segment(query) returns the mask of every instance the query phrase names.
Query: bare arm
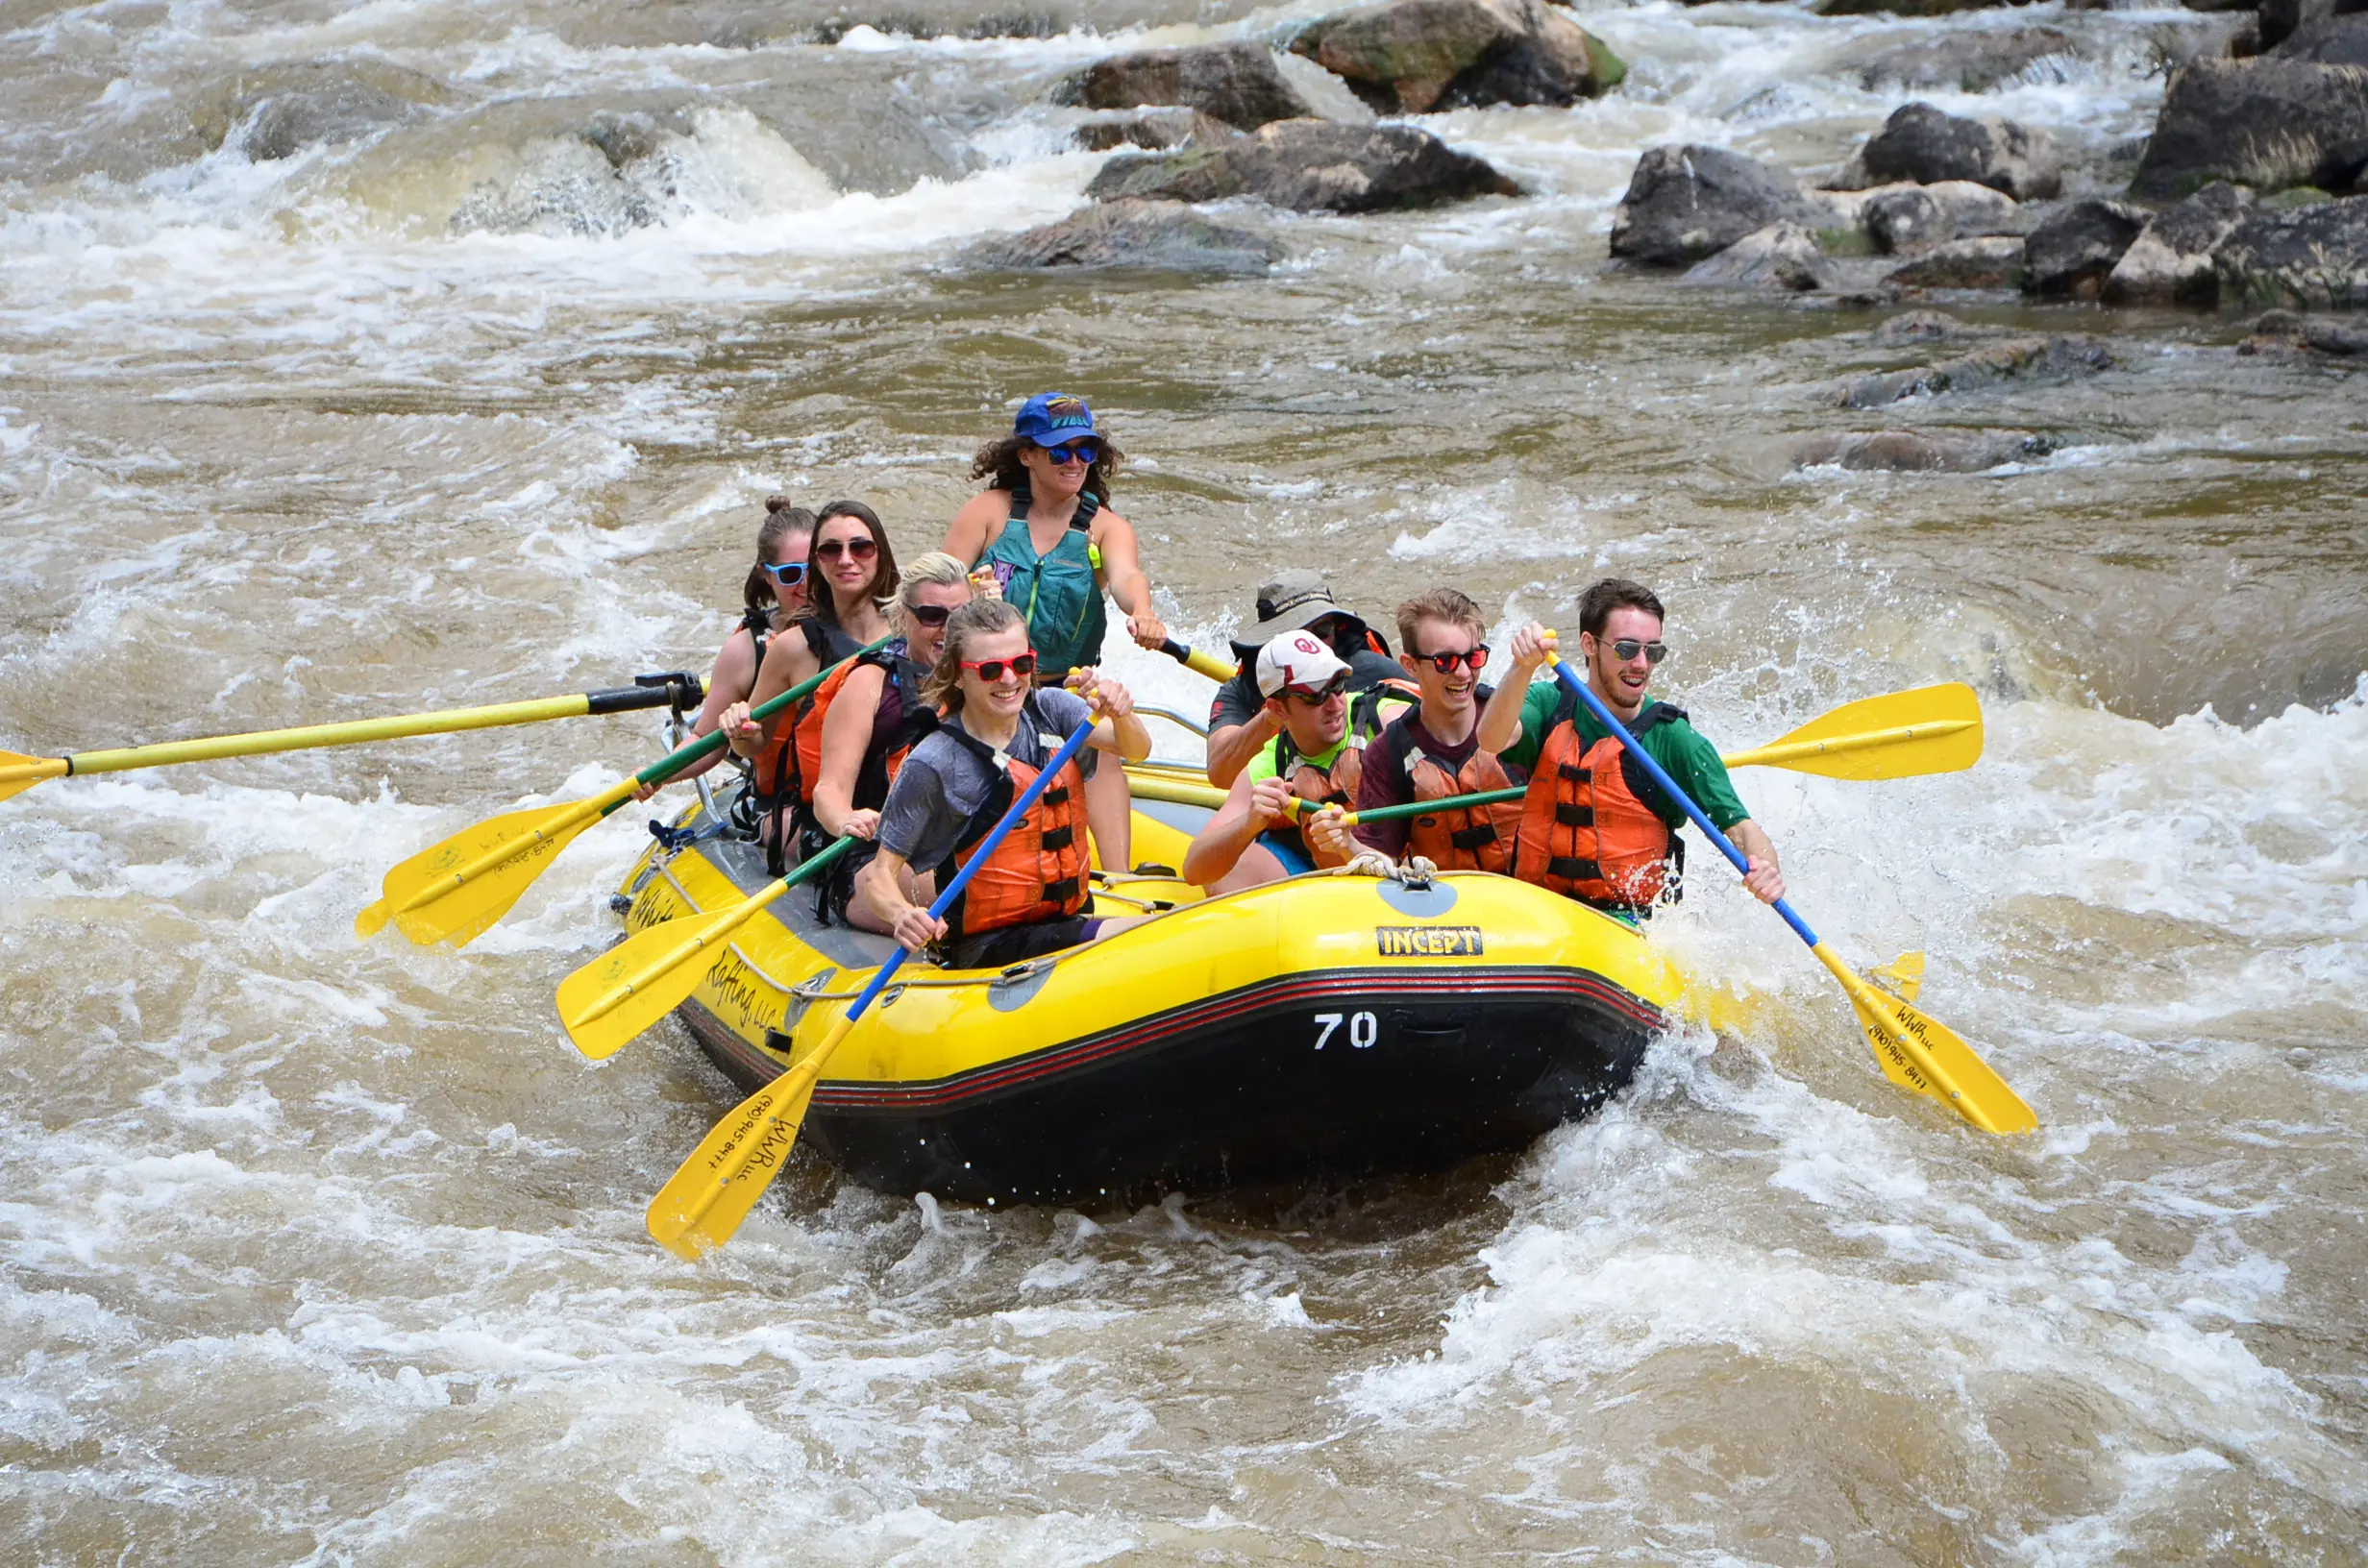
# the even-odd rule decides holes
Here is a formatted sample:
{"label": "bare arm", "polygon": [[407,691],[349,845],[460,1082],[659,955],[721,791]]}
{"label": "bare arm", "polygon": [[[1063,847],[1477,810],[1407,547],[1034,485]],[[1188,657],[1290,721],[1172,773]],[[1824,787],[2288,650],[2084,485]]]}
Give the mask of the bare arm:
{"label": "bare arm", "polygon": [[1534,674],[1544,664],[1549,646],[1545,629],[1534,622],[1515,632],[1512,642],[1512,666],[1504,682],[1496,687],[1478,723],[1476,734],[1478,749],[1493,754],[1502,753],[1521,739],[1521,714]]}
{"label": "bare arm", "polygon": [[1076,695],[1094,704],[1099,714],[1088,744],[1096,749],[1116,754],[1129,761],[1141,761],[1149,756],[1152,745],[1147,729],[1133,709],[1131,695],[1122,683],[1101,674],[1100,671],[1091,669],[1073,673],[1068,684]]}
{"label": "bare arm", "polygon": [[876,810],[856,810],[852,805],[852,792],[871,740],[887,673],[868,663],[851,670],[824,719],[821,740],[821,763],[814,792],[814,813],[823,829],[833,836],[850,835],[869,840],[876,832],[879,815]]}
{"label": "bare arm", "polygon": [[1754,820],[1746,819],[1726,829],[1728,837],[1744,854],[1751,869],[1744,877],[1744,886],[1764,903],[1773,903],[1785,895],[1785,885],[1772,841]]}
{"label": "bare arm", "polygon": [[857,885],[888,919],[895,939],[909,951],[918,952],[947,933],[946,922],[931,918],[925,909],[912,903],[902,893],[907,863],[903,857],[881,847],[857,874]]}
{"label": "bare arm", "polygon": [[[762,705],[816,674],[819,667],[802,632],[787,630],[770,640],[765,657],[748,700],[752,708]],[[764,745],[776,744],[788,710],[762,721]],[[754,750],[745,750],[743,755],[755,755]],[[742,750],[736,742],[733,749]]]}
{"label": "bare arm", "polygon": [[1280,779],[1270,778],[1253,782],[1246,776],[1239,776],[1229,788],[1224,802],[1192,841],[1180,869],[1183,880],[1204,888],[1229,874],[1244,852],[1287,811],[1290,792]]}
{"label": "bare arm", "polygon": [[1090,538],[1102,557],[1101,579],[1126,618],[1129,632],[1142,647],[1156,649],[1167,639],[1167,629],[1152,608],[1150,584],[1140,564],[1136,532],[1129,521],[1113,511],[1103,510],[1095,517]]}
{"label": "bare arm", "polygon": [[1282,729],[1281,722],[1270,709],[1262,706],[1254,717],[1245,723],[1212,730],[1208,738],[1206,771],[1211,783],[1220,788],[1229,788],[1248,763]]}
{"label": "bare arm", "polygon": [[950,524],[940,549],[967,564],[975,565],[992,541],[997,526],[1010,517],[1011,493],[1000,490],[991,490],[974,497],[961,507]]}

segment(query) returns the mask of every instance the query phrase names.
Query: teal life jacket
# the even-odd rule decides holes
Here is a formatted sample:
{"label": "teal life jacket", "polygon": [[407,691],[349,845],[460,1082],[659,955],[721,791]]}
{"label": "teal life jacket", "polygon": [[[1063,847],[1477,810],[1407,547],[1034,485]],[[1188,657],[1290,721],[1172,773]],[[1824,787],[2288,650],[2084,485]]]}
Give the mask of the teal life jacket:
{"label": "teal life jacket", "polygon": [[991,542],[977,563],[994,568],[1004,599],[1026,616],[1031,643],[1039,657],[1039,681],[1098,663],[1108,623],[1089,529],[1102,503],[1090,492],[1079,493],[1076,510],[1063,535],[1048,554],[1036,553],[1027,521],[1032,496],[1024,486],[1012,492],[1012,513],[999,535]]}

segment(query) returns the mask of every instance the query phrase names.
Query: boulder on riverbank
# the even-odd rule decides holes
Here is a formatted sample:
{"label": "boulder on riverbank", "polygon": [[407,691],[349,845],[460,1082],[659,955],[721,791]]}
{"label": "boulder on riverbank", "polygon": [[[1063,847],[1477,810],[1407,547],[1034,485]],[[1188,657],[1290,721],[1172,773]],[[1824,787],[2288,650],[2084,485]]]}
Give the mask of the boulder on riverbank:
{"label": "boulder on riverbank", "polygon": [[2100,294],[2105,303],[2115,305],[2211,304],[2217,295],[2217,278],[2211,256],[2250,210],[2255,198],[2248,188],[2216,181],[2184,202],[2153,215],[2106,278]]}
{"label": "boulder on riverbank", "polygon": [[1931,249],[1908,264],[1885,276],[1883,286],[1897,293],[1934,289],[2002,289],[2019,286],[2023,264],[2024,240],[2019,236],[1990,236],[1948,242]]}
{"label": "boulder on riverbank", "polygon": [[2254,211],[2237,224],[2212,256],[2222,301],[2324,310],[2368,308],[2368,197],[2356,197],[2289,208]]}
{"label": "boulder on riverbank", "polygon": [[1309,116],[1313,110],[1282,75],[1271,53],[1261,44],[1239,41],[1182,48],[1147,51],[1104,59],[1064,79],[1052,93],[1056,103],[1088,109],[1114,110],[1149,106],[1172,106],[1196,110],[1245,131],[1274,121]]}
{"label": "boulder on riverbank", "polygon": [[2019,202],[2055,196],[2061,190],[2061,157],[2047,134],[2003,119],[1969,119],[1952,115],[1920,101],[1896,110],[1833,184],[1836,189],[1859,189],[1899,182],[1928,184],[1950,181],[1969,181],[1996,189]]}
{"label": "boulder on riverbank", "polygon": [[2301,184],[2337,190],[2350,187],[2368,159],[2368,69],[2275,59],[2239,61],[2204,61],[2174,75],[2131,188],[2144,197],[2182,198],[2214,180],[2229,180],[2267,193]]}
{"label": "boulder on riverbank", "polygon": [[1694,265],[1678,280],[1679,285],[1778,289],[1806,293],[1829,286],[1830,280],[1824,257],[1813,234],[1796,223],[1779,222],[1749,233]]}
{"label": "boulder on riverbank", "polygon": [[1918,37],[1854,59],[1852,67],[1861,86],[1869,92],[1890,87],[1912,90],[1986,91],[2045,61],[2077,59],[2077,40],[2059,28],[2038,26],[2003,30],[1966,30]]}
{"label": "boulder on riverbank", "polygon": [[1899,346],[1942,341],[1965,335],[1967,329],[1965,323],[1943,311],[1925,309],[1905,311],[1887,319],[1868,335],[1870,341],[1882,346]]}
{"label": "boulder on riverbank", "polygon": [[2033,230],[2026,240],[2023,256],[2022,288],[2039,296],[2096,300],[2106,279],[2147,225],[2149,213],[2119,202],[2093,199],[2077,202],[2055,213]]}
{"label": "boulder on riverbank", "polygon": [[2017,233],[2023,221],[2019,206],[2011,197],[1969,181],[1948,181],[1927,185],[1905,184],[1879,187],[1860,206],[1860,220],[1876,251],[1885,255],[1911,256],[1953,240]]}
{"label": "boulder on riverbank", "polygon": [[2368,362],[2368,329],[2332,319],[2280,310],[2265,312],[2254,325],[2250,335],[2237,346],[2239,355],[2293,355],[2310,352],[2340,359]]}
{"label": "boulder on riverbank", "polygon": [[1625,78],[1626,66],[1609,47],[1580,27],[1567,12],[1543,0],[1393,0],[1321,18],[1297,34],[1289,47],[1342,78],[1376,113],[1408,114],[1492,105],[1565,105],[1598,96]]}
{"label": "boulder on riverbank", "polygon": [[1238,276],[1261,274],[1282,257],[1282,249],[1269,238],[1243,228],[1211,221],[1181,202],[1123,200],[1091,207],[1063,220],[975,245],[961,257],[964,265],[984,270],[1127,269]]}
{"label": "boulder on riverbank", "polygon": [[2031,336],[2011,339],[1932,364],[1854,379],[1837,389],[1832,400],[1838,406],[1870,409],[1912,397],[1974,390],[2010,380],[2062,379],[2108,370],[2114,362],[2102,345],[2085,338]]}
{"label": "boulder on riverbank", "polygon": [[1086,194],[1105,202],[1133,196],[1193,203],[1246,196],[1296,210],[1357,212],[1423,207],[1484,195],[1519,195],[1519,187],[1484,160],[1453,150],[1426,132],[1404,125],[1355,126],[1303,118],[1268,124],[1253,135],[1217,147],[1197,147],[1161,156],[1114,158],[1090,184]]}
{"label": "boulder on riverbank", "polygon": [[1660,267],[1689,266],[1750,234],[1781,222],[1814,227],[1817,213],[1788,174],[1739,154],[1703,144],[1648,148],[1644,153],[1616,211],[1609,246],[1613,257]]}
{"label": "boulder on riverbank", "polygon": [[2031,431],[1976,429],[1897,430],[1847,432],[1816,436],[1800,443],[1791,454],[1795,468],[1834,466],[1853,471],[1978,473],[2010,462],[2026,461],[2057,450],[2060,443]]}
{"label": "boulder on riverbank", "polygon": [[2350,13],[2324,17],[2302,28],[2268,52],[2276,58],[2334,65],[2368,66],[2368,12],[2356,11]]}

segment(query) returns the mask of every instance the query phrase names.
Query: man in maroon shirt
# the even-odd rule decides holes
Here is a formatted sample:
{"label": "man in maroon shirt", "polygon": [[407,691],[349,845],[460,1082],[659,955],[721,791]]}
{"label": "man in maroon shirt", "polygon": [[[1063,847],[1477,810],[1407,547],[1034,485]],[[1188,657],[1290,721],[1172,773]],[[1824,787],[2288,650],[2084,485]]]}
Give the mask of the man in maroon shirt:
{"label": "man in maroon shirt", "polygon": [[[1489,657],[1479,607],[1457,589],[1440,588],[1421,594],[1396,609],[1402,665],[1421,690],[1420,703],[1387,724],[1363,758],[1356,806],[1359,813],[1413,801],[1511,787],[1515,781],[1492,754],[1479,750],[1476,734],[1481,705],[1492,693],[1477,679]],[[1421,855],[1442,870],[1508,870],[1520,806],[1517,800],[1498,806],[1454,809],[1404,819],[1356,823],[1357,840],[1391,856]]]}

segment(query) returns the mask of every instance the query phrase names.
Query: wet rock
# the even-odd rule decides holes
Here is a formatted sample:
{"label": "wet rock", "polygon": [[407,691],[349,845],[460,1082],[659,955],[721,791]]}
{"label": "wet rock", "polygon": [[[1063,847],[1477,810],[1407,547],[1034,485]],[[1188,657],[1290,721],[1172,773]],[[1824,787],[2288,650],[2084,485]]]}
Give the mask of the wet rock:
{"label": "wet rock", "polygon": [[1787,173],[1739,154],[1702,145],[1655,147],[1645,150],[1616,213],[1609,245],[1612,256],[1654,266],[1688,266],[1773,223],[1791,222],[1813,227],[1818,214]]}
{"label": "wet rock", "polygon": [[1139,114],[1093,122],[1077,128],[1072,142],[1081,150],[1100,152],[1127,146],[1155,151],[1194,145],[1215,145],[1237,138],[1244,133],[1201,110],[1171,108],[1149,110]]}
{"label": "wet rock", "polygon": [[2242,61],[2202,61],[2180,71],[2172,80],[2132,188],[2141,196],[2181,198],[2214,180],[2228,180],[2269,192],[2302,184],[2340,190],[2351,185],[2368,159],[2368,69],[2267,58]]}
{"label": "wet rock", "polygon": [[2240,355],[2291,354],[2310,351],[2344,359],[2368,359],[2368,329],[2327,318],[2279,310],[2266,312],[2255,323],[2250,335],[2237,346]]}
{"label": "wet rock", "polygon": [[2079,49],[2071,35],[2053,27],[2027,27],[2014,29],[1952,32],[1895,44],[1858,61],[1854,68],[1861,86],[1869,91],[1895,88],[1981,92],[2031,71],[2043,61],[2076,61]]}
{"label": "wet rock", "polygon": [[989,270],[1130,269],[1225,275],[1261,275],[1283,256],[1273,240],[1246,229],[1212,221],[1180,202],[1123,200],[1092,207],[1060,221],[974,246],[962,258],[964,265]]}
{"label": "wet rock", "polygon": [[1947,15],[1970,11],[1990,9],[2008,4],[2011,0],[1822,0],[1815,9],[1820,15],[1834,16],[1886,13],[1903,16],[1923,17]]}
{"label": "wet rock", "polygon": [[2264,51],[2275,49],[2298,32],[2334,14],[2339,0],[2261,0],[2258,10],[2259,46]]}
{"label": "wet rock", "polygon": [[1746,235],[1693,266],[1678,281],[1681,285],[1750,288],[1775,288],[1796,292],[1813,291],[1830,285],[1826,264],[1813,234],[1795,223],[1779,222]]}
{"label": "wet rock", "polygon": [[2183,203],[2154,215],[2107,277],[2100,295],[2107,304],[2123,305],[2211,304],[2217,297],[2217,279],[2211,256],[2250,210],[2254,196],[2247,188],[2217,181]]}
{"label": "wet rock", "polygon": [[2022,288],[2039,296],[2096,300],[2106,278],[2147,224],[2147,212],[2118,202],[2092,199],[2077,202],[2053,214],[2031,232],[2024,248]]}
{"label": "wet rock", "polygon": [[235,133],[237,150],[254,162],[282,160],[309,146],[352,143],[419,117],[429,109],[453,103],[453,94],[433,78],[400,67],[360,61],[350,64],[272,64],[238,73],[201,95],[190,115],[198,132],[210,145],[222,146]]}
{"label": "wet rock", "polygon": [[2351,198],[2282,209],[2257,209],[2240,221],[2213,254],[2219,292],[2223,301],[2320,309],[2368,309],[2368,198]]}
{"label": "wet rock", "polygon": [[1995,289],[2020,286],[2024,241],[2020,236],[1992,236],[1943,243],[1883,279],[1885,287],[1896,291],[1934,289]]}
{"label": "wet rock", "polygon": [[2269,53],[2276,58],[2336,65],[2368,66],[2368,12],[2356,12],[2316,20],[2296,32]]}
{"label": "wet rock", "polygon": [[1899,346],[1941,341],[1964,335],[1967,330],[1964,323],[1943,311],[1932,310],[1911,310],[1891,317],[1869,334],[1871,341],[1880,346]]}
{"label": "wet rock", "polygon": [[1579,26],[1566,10],[1542,0],[1395,0],[1321,18],[1297,34],[1289,47],[1344,80],[1368,105],[1382,113],[1413,113],[1502,104],[1564,106],[1599,95],[1625,78],[1626,66],[1608,46]]}
{"label": "wet rock", "polygon": [[579,134],[582,140],[602,152],[613,169],[622,170],[632,163],[654,157],[659,149],[662,131],[654,117],[645,113],[604,113],[598,114]]}
{"label": "wet rock", "polygon": [[1870,193],[1861,209],[1861,220],[1878,253],[1910,256],[1952,240],[2016,233],[2022,222],[2019,205],[2012,198],[1971,181],[1949,181],[1927,185],[1904,184],[1882,187]]}
{"label": "wet rock", "polygon": [[1149,106],[1173,106],[1194,109],[1245,130],[1311,114],[1313,110],[1282,75],[1271,53],[1262,45],[1243,40],[1183,48],[1148,51],[1105,59],[1063,80],[1053,91],[1054,102],[1090,109],[1112,110]]}
{"label": "wet rock", "polygon": [[1812,438],[1796,447],[1792,458],[1795,467],[1836,466],[1854,471],[1974,473],[2047,454],[2061,443],[2030,431],[1940,429],[1835,433]]}
{"label": "wet rock", "polygon": [[1518,195],[1518,186],[1482,159],[1454,151],[1426,132],[1404,125],[1353,126],[1316,120],[1294,120],[1268,124],[1252,135],[1213,148],[1197,147],[1161,156],[1114,158],[1090,184],[1086,194],[1103,200],[1143,196],[1193,203],[1246,195],[1293,209],[1353,212],[1422,207],[1483,195]]}
{"label": "wet rock", "polygon": [[2066,378],[2101,372],[2114,363],[2105,349],[2091,339],[2032,336],[2009,340],[1932,364],[1856,379],[1838,389],[1833,400],[1838,406],[1868,408],[1886,405],[1912,397],[1975,390],[2006,381]]}
{"label": "wet rock", "polygon": [[2051,138],[2044,134],[2005,119],[1968,119],[1951,115],[1920,101],[1898,109],[1835,183],[1838,188],[1861,188],[1902,181],[1925,184],[1962,180],[1982,184],[2020,201],[2055,196],[2061,189],[2061,159]]}

